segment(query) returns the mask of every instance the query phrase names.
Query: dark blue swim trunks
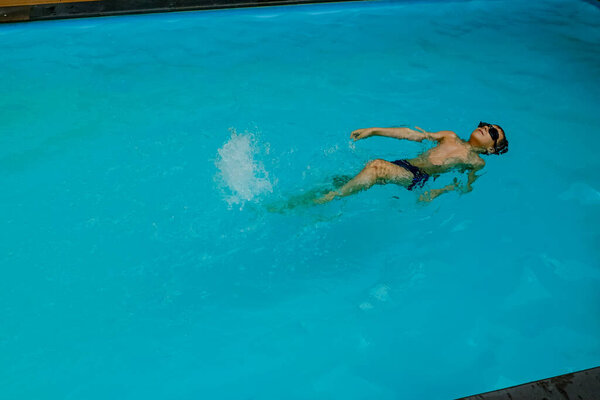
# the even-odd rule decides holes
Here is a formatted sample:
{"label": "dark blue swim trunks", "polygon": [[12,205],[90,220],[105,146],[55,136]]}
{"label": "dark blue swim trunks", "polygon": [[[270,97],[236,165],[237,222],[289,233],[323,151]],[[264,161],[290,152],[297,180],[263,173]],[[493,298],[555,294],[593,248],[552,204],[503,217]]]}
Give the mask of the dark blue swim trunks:
{"label": "dark blue swim trunks", "polygon": [[413,174],[413,179],[411,184],[407,188],[408,190],[412,190],[416,187],[421,188],[426,183],[430,176],[419,168],[411,164],[405,160],[397,160],[391,162],[407,170]]}

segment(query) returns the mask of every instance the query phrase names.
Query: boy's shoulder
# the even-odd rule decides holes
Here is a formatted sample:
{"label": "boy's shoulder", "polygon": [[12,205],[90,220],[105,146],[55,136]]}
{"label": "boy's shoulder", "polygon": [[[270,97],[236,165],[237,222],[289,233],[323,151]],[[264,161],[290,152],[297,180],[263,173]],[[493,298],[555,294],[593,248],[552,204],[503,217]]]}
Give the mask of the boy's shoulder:
{"label": "boy's shoulder", "polygon": [[449,138],[458,138],[458,135],[453,131],[447,130],[444,130],[437,132],[439,134]]}
{"label": "boy's shoulder", "polygon": [[472,153],[469,160],[471,165],[474,169],[480,169],[484,167],[485,165],[485,161],[479,154],[473,153]]}
{"label": "boy's shoulder", "polygon": [[431,132],[427,132],[428,137],[439,142],[447,142],[445,143],[451,142],[456,140],[460,140],[455,132],[447,130],[441,130],[443,131]]}

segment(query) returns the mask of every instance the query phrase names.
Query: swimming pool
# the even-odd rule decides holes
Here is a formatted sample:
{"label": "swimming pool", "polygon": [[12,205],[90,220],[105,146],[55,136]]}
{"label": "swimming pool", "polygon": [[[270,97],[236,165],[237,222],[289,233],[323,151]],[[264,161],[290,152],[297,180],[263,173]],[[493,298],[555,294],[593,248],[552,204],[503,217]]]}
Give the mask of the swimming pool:
{"label": "swimming pool", "polygon": [[[1,231],[0,252],[0,382],[5,398],[67,399],[71,398],[448,399],[599,365],[600,361],[599,159],[594,143],[600,121],[600,8],[587,2],[551,0],[527,4],[518,1],[376,2],[134,16],[0,26],[2,92],[0,98]],[[369,158],[399,159],[414,155],[426,145],[378,138],[350,144],[350,130],[372,126],[417,125],[429,130],[452,129],[465,138],[481,119],[504,126],[512,148],[504,156],[487,158],[485,172],[468,195],[447,194],[426,205],[417,204],[415,194],[394,186],[379,186],[361,194],[321,206],[271,212],[268,208],[297,193],[330,184],[331,176],[356,173]],[[440,187],[452,177],[441,177],[428,187]]]}

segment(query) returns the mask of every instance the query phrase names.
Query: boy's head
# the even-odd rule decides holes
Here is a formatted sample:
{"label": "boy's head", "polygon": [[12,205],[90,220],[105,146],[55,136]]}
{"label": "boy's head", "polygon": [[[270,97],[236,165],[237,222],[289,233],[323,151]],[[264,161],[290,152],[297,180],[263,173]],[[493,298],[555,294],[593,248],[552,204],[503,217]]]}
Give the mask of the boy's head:
{"label": "boy's head", "polygon": [[472,133],[469,142],[476,146],[485,148],[485,154],[494,154],[499,155],[508,152],[508,143],[504,131],[500,126],[483,122],[480,122],[477,128]]}

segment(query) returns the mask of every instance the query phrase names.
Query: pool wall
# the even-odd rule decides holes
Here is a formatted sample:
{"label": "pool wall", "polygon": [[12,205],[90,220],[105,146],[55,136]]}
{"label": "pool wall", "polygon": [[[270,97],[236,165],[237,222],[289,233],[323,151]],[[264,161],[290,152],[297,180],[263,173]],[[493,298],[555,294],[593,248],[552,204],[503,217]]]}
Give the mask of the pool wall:
{"label": "pool wall", "polygon": [[227,8],[284,5],[329,2],[337,2],[341,0],[130,0],[126,1],[112,0],[92,0],[72,2],[67,1],[57,2],[49,2],[49,0],[5,0],[0,3],[0,23],[58,19],[84,17],[110,16],[137,13],[145,13],[183,11]]}

